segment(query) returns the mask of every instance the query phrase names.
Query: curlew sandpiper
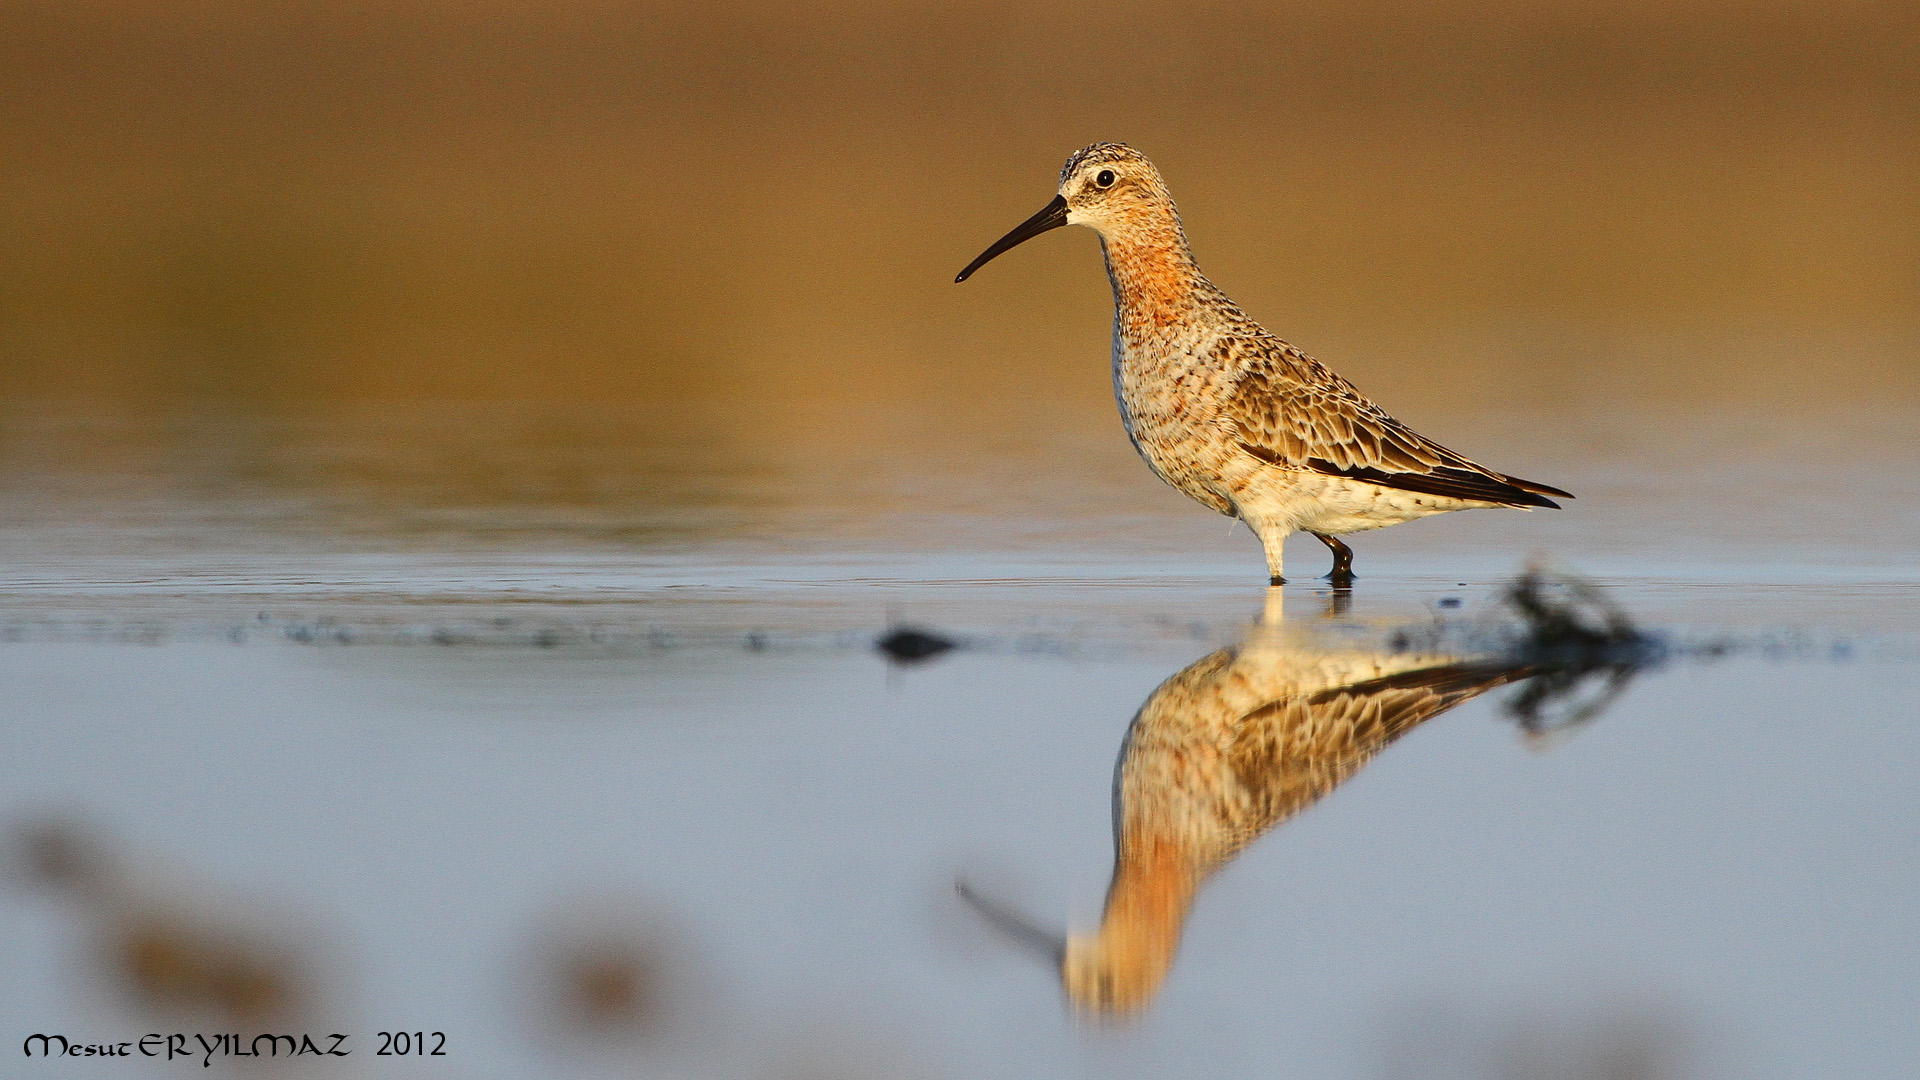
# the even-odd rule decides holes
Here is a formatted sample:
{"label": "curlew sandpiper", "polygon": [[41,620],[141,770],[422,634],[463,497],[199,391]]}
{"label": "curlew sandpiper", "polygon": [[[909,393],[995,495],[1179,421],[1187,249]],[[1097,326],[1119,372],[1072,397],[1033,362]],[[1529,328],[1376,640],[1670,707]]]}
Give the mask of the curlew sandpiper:
{"label": "curlew sandpiper", "polygon": [[1261,327],[1197,270],[1176,208],[1159,173],[1145,156],[1121,143],[1101,142],[1078,151],[1066,161],[1056,197],[1038,213],[993,244],[955,277],[958,283],[1005,250],[1061,225],[1086,225],[1098,232],[1115,300],[1112,358],[1114,387],[1123,423],[1136,449],[1158,476],[1183,493],[1222,513],[1244,520],[1261,540],[1273,584],[1283,583],[1283,541],[1294,532],[1309,532],[1332,550],[1334,585],[1350,585],[1352,552],[1337,536],[1450,511],[1490,507],[1558,507],[1548,496],[1572,497],[1564,490],[1495,472],[1418,434],[1382,410],[1336,372]]}

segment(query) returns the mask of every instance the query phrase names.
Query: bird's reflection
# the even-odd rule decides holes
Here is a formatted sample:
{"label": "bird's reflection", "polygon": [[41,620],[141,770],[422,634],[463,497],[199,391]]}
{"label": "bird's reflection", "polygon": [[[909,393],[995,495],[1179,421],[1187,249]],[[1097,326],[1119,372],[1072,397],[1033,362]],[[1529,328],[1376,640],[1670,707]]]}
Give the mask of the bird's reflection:
{"label": "bird's reflection", "polygon": [[1568,676],[1568,665],[1532,658],[1524,651],[1476,657],[1318,637],[1281,619],[1279,589],[1274,589],[1265,616],[1240,644],[1213,652],[1171,676],[1149,696],[1130,725],[1121,749],[1114,782],[1115,867],[1099,929],[1065,938],[1050,935],[963,885],[961,892],[994,923],[1030,945],[1043,945],[1059,966],[1067,996],[1084,1012],[1118,1016],[1138,1012],[1152,1002],[1172,965],[1189,910],[1201,885],[1258,837],[1323,798],[1409,729],[1494,688],[1550,672]]}

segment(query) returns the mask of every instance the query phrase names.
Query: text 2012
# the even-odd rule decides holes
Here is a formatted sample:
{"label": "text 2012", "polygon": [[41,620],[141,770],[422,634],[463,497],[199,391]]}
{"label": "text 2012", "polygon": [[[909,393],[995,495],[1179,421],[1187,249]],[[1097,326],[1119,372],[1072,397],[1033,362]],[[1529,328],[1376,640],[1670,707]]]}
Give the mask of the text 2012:
{"label": "text 2012", "polygon": [[[375,1056],[446,1056],[444,1049],[446,1038],[443,1032],[391,1032],[381,1031],[376,1034],[381,1041]],[[427,1049],[429,1036],[434,1040],[432,1050]]]}

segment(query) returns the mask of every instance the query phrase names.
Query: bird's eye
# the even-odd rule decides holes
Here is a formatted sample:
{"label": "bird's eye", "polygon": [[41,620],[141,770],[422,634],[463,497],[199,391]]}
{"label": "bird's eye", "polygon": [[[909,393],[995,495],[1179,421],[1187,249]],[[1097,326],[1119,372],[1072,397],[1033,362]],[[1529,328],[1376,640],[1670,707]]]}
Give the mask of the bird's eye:
{"label": "bird's eye", "polygon": [[1111,187],[1114,183],[1116,179],[1115,173],[1111,170],[1101,170],[1095,178],[1095,185],[1103,189]]}

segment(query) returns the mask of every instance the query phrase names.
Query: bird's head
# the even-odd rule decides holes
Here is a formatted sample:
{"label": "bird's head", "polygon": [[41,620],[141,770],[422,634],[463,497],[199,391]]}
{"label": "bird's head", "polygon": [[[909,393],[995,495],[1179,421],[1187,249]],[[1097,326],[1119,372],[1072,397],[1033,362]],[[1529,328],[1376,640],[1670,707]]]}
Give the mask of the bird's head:
{"label": "bird's head", "polygon": [[1083,1015],[1124,1020],[1143,1011],[1154,999],[1165,980],[1173,953],[1160,942],[1144,940],[1133,934],[1115,933],[1110,925],[1097,933],[1072,935],[1068,939],[1061,964],[1062,983],[1068,998]]}
{"label": "bird's head", "polygon": [[1145,156],[1123,143],[1100,142],[1077,151],[1065,163],[1056,197],[1043,209],[990,246],[955,278],[962,282],[991,259],[1033,237],[1064,225],[1089,226],[1106,239],[1168,232],[1179,235],[1178,217],[1160,174]]}

